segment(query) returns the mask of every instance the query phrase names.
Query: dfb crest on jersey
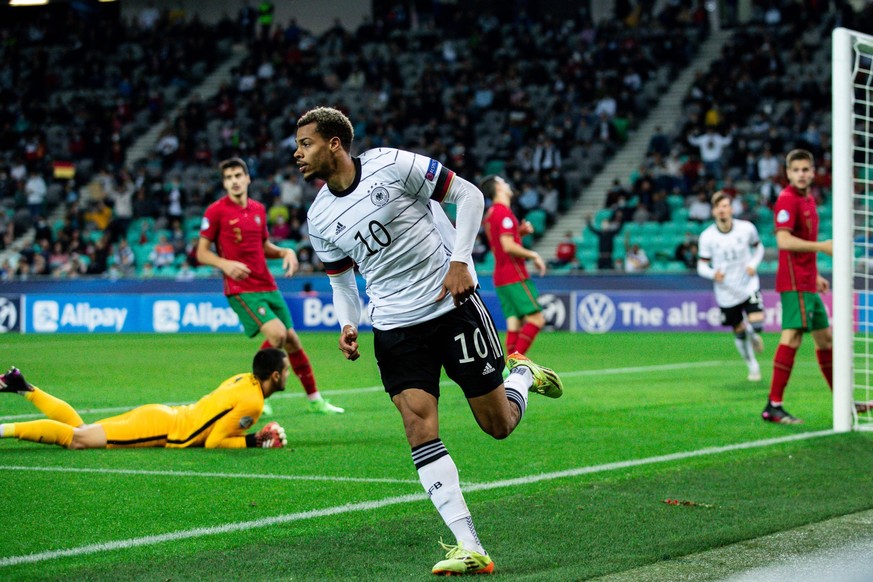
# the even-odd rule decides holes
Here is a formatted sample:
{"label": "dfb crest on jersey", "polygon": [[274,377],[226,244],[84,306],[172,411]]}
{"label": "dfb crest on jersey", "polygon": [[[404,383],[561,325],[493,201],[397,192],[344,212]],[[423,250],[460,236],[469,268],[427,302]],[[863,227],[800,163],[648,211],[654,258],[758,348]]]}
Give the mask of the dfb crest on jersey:
{"label": "dfb crest on jersey", "polygon": [[390,195],[387,189],[381,186],[376,186],[370,193],[370,197],[371,201],[374,205],[379,207],[383,206],[389,202]]}

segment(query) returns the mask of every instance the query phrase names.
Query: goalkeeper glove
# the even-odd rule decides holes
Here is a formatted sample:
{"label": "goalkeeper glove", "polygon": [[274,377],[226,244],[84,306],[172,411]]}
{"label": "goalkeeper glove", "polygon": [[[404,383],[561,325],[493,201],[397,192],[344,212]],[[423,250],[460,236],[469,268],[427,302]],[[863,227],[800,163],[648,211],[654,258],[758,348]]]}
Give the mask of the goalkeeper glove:
{"label": "goalkeeper glove", "polygon": [[276,422],[274,421],[269,423],[256,433],[256,443],[258,447],[265,448],[283,448],[287,443],[285,430]]}

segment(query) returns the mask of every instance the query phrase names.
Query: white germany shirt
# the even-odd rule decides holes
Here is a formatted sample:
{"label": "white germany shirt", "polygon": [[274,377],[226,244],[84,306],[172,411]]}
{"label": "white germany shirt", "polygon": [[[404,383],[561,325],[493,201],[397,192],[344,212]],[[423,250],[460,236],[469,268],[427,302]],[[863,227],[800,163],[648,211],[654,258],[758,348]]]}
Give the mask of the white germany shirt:
{"label": "white germany shirt", "polygon": [[725,233],[720,231],[716,224],[712,224],[701,233],[698,244],[698,255],[700,259],[709,259],[714,270],[724,272],[725,278],[721,283],[713,283],[716,301],[720,307],[732,307],[743,302],[760,289],[759,275],[748,276],[745,268],[752,262],[754,246],[761,243],[756,227],[750,222],[733,218],[731,230]]}
{"label": "white germany shirt", "polygon": [[374,327],[384,330],[407,326],[436,318],[454,308],[453,298],[448,293],[440,302],[436,301],[448,270],[453,243],[453,228],[438,203],[450,187],[455,174],[435,160],[410,152],[395,149],[382,148],[367,151],[354,160],[357,169],[355,182],[344,192],[334,192],[324,185],[308,211],[309,234],[313,247],[329,274],[339,274],[356,265],[366,283],[366,292],[370,300],[369,317]]}

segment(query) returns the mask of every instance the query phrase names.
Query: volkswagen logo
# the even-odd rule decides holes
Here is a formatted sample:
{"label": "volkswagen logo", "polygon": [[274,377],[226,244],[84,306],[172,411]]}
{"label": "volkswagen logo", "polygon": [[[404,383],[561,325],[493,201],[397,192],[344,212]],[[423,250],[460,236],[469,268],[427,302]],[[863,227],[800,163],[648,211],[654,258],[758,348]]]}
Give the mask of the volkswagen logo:
{"label": "volkswagen logo", "polygon": [[579,325],[585,332],[593,334],[600,334],[608,332],[615,323],[616,315],[616,311],[615,306],[611,299],[605,295],[600,293],[591,293],[583,298],[579,304],[577,314],[577,320]]}

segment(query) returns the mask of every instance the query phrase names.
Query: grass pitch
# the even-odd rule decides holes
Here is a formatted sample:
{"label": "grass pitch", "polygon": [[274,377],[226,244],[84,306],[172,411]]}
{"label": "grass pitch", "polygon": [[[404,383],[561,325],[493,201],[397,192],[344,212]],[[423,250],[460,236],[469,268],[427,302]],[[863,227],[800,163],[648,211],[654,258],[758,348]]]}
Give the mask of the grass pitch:
{"label": "grass pitch", "polygon": [[[496,577],[511,580],[581,580],[630,570],[835,517],[873,508],[869,487],[870,433],[831,434],[830,394],[818,370],[810,340],[802,346],[786,397],[786,408],[807,422],[799,426],[775,426],[761,422],[776,336],[766,336],[768,350],[760,357],[765,382],[750,383],[729,334],[617,334],[594,336],[542,333],[529,355],[561,373],[566,393],[559,401],[533,396],[523,422],[508,440],[497,442],[480,431],[458,389],[446,381],[441,400],[441,435],[458,466],[466,498],[482,540],[496,562]],[[436,540],[452,538],[418,483],[398,414],[382,390],[369,334],[362,336],[362,359],[347,363],[336,348],[337,334],[302,334],[322,392],[348,413],[334,417],[307,414],[303,392],[292,378],[287,391],[271,399],[275,419],[286,427],[290,446],[281,450],[161,450],[70,451],[7,439],[0,441],[0,500],[5,534],[0,543],[0,578],[19,580],[74,579],[103,580],[429,580],[431,566],[442,557]],[[233,335],[119,336],[6,336],[0,336],[0,367],[20,366],[30,381],[71,403],[88,422],[146,403],[192,402],[234,373],[248,370],[257,342]],[[41,417],[23,397],[0,394],[0,423]]]}

